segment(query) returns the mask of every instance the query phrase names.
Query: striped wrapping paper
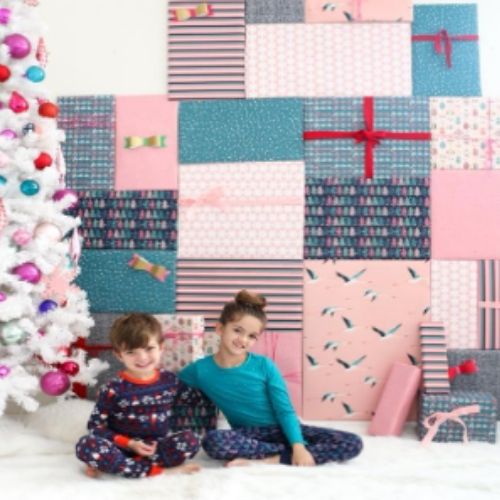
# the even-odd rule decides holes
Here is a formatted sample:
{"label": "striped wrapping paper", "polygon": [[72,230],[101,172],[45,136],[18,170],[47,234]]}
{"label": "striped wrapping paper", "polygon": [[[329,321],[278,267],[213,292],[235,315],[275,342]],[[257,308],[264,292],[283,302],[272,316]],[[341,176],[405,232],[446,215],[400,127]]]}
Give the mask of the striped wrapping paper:
{"label": "striped wrapping paper", "polygon": [[447,343],[445,326],[439,322],[428,322],[419,324],[423,377],[423,388],[424,392],[433,394],[446,393],[450,393],[450,386],[448,372]]}
{"label": "striped wrapping paper", "polygon": [[478,263],[478,317],[479,321],[478,330],[478,347],[481,349],[500,349],[500,261],[496,260],[480,260]]}
{"label": "striped wrapping paper", "polygon": [[115,155],[115,98],[111,96],[70,96],[57,98],[60,109],[58,120],[59,127],[65,131],[66,139],[62,144],[62,148],[67,167],[66,180],[66,186],[75,189],[111,189],[114,185]]}
{"label": "striped wrapping paper", "polygon": [[269,303],[266,309],[268,317],[266,331],[282,333],[302,332],[303,276],[303,264],[301,260],[182,260],[177,261],[176,300],[176,310],[178,314],[194,315],[201,314],[205,316],[207,333],[213,332],[224,304],[232,299],[239,290],[244,289],[263,294]]}
{"label": "striped wrapping paper", "polygon": [[87,249],[132,249],[175,250],[177,246],[177,191],[146,191],[84,190],[78,192],[79,203],[77,207],[71,211],[73,215],[78,216],[83,220],[80,229],[83,238],[83,247]]}
{"label": "striped wrapping paper", "polygon": [[168,43],[168,99],[245,98],[245,0],[211,0],[207,2],[213,11],[212,15],[201,17],[192,17],[183,21],[175,20],[174,9],[185,8],[194,9],[199,2],[187,2],[173,0],[169,2]]}

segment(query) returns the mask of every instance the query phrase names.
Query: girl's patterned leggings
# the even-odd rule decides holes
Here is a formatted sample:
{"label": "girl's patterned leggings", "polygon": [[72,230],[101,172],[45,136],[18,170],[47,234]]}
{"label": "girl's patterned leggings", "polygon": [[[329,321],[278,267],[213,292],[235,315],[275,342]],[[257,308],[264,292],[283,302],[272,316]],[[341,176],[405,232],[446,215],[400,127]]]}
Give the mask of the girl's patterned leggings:
{"label": "girl's patterned leggings", "polygon": [[[202,442],[202,447],[211,458],[222,460],[231,460],[236,458],[259,459],[279,454],[281,464],[291,464],[292,450],[279,426],[267,426],[265,427],[242,427],[229,430],[210,430]],[[363,445],[362,440],[355,434],[318,427],[301,425],[302,432],[308,450],[313,456],[317,465],[332,461],[341,462],[354,458],[361,452]]]}
{"label": "girl's patterned leggings", "polygon": [[185,430],[157,440],[157,449],[155,454],[148,457],[138,456],[130,450],[123,449],[107,439],[93,435],[83,436],[76,445],[76,454],[79,459],[91,467],[103,472],[114,474],[130,478],[137,478],[146,476],[156,472],[160,468],[168,468],[182,464],[186,459],[194,456],[199,449],[199,439],[191,431]]}

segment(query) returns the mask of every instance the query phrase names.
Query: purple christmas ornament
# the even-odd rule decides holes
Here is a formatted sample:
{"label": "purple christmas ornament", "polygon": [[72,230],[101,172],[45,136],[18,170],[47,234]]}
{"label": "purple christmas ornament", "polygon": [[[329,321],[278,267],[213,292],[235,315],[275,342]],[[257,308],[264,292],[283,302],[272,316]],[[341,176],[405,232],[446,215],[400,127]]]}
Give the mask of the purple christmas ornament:
{"label": "purple christmas ornament", "polygon": [[0,378],[4,378],[8,376],[9,375],[11,370],[8,366],[4,365],[0,365]]}
{"label": "purple christmas ornament", "polygon": [[5,25],[9,23],[10,20],[11,10],[7,8],[0,8],[0,24],[1,24]]}
{"label": "purple christmas ornament", "polygon": [[42,276],[40,269],[34,264],[30,262],[26,262],[15,267],[12,271],[15,274],[22,280],[35,284],[39,282]]}
{"label": "purple christmas ornament", "polygon": [[50,299],[49,299],[42,301],[39,305],[38,309],[41,314],[46,313],[55,309],[58,307],[58,304],[54,301]]}
{"label": "purple christmas ornament", "polygon": [[30,53],[31,49],[31,44],[28,38],[23,35],[15,33],[7,36],[4,38],[3,43],[9,47],[10,57],[17,59],[21,59],[25,57]]}
{"label": "purple christmas ornament", "polygon": [[53,396],[58,396],[64,393],[69,389],[70,385],[70,380],[68,376],[64,373],[60,371],[54,371],[45,373],[41,378],[40,383],[41,389],[47,394]]}

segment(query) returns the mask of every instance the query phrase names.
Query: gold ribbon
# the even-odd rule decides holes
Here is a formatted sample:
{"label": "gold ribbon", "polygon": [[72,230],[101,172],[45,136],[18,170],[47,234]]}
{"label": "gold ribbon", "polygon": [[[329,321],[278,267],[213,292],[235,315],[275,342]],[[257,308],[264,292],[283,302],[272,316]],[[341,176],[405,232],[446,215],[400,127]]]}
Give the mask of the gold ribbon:
{"label": "gold ribbon", "polygon": [[171,20],[176,21],[185,21],[192,18],[199,17],[204,17],[213,15],[213,6],[204,2],[202,2],[193,8],[184,8],[172,9],[170,12],[172,16]]}
{"label": "gold ribbon", "polygon": [[125,149],[133,149],[141,147],[151,147],[162,148],[166,147],[166,136],[162,135],[156,135],[147,137],[135,136],[129,136],[125,137]]}
{"label": "gold ribbon", "polygon": [[128,265],[133,269],[147,272],[153,276],[156,279],[163,282],[166,278],[170,272],[164,266],[156,264],[151,263],[146,259],[138,254],[134,254],[128,263]]}

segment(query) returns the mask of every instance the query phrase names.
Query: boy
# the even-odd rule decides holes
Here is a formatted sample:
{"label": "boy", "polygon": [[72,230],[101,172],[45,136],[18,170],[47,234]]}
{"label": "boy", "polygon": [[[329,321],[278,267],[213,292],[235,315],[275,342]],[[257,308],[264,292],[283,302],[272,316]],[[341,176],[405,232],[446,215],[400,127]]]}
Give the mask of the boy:
{"label": "boy", "polygon": [[196,464],[184,464],[186,458],[192,458],[199,450],[199,439],[189,430],[169,435],[169,417],[177,400],[182,400],[183,404],[198,405],[203,398],[201,393],[186,386],[171,372],[159,370],[162,351],[162,337],[161,326],[155,317],[148,314],[133,313],[119,318],[113,323],[110,333],[110,339],[115,356],[124,364],[124,370],[101,388],[97,401],[88,423],[89,434],[81,438],[76,446],[76,456],[88,465],[87,474],[94,477],[101,471],[126,477],[135,478],[156,475],[162,473],[193,473],[201,468]]}

